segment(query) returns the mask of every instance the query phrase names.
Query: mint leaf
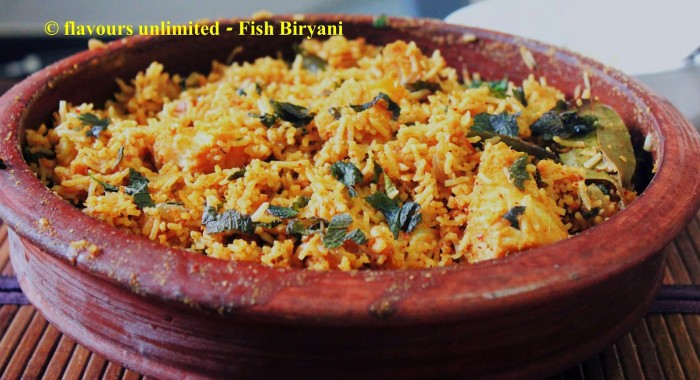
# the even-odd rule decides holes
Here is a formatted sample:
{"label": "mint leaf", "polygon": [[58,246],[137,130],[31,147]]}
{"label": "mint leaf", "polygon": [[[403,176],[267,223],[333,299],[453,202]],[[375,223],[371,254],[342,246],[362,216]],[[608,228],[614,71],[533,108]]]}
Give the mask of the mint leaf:
{"label": "mint leaf", "polygon": [[399,215],[399,223],[400,229],[408,233],[414,230],[415,228],[422,220],[421,210],[420,205],[414,202],[405,202],[401,208]]}
{"label": "mint leaf", "polygon": [[332,164],[330,169],[333,176],[347,187],[351,197],[357,196],[357,193],[353,187],[356,184],[360,182],[363,178],[361,171],[353,164],[349,162],[339,161]]}
{"label": "mint leaf", "polygon": [[392,119],[397,120],[400,115],[401,109],[399,105],[390,98],[387,94],[381,92],[371,101],[363,104],[357,105],[350,105],[351,108],[357,112],[362,112],[372,107],[377,104],[380,100],[384,100],[387,104],[387,109],[392,112]]}
{"label": "mint leaf", "polygon": [[296,127],[301,127],[310,123],[316,114],[311,113],[304,107],[296,105],[291,103],[275,101],[276,100],[269,100],[275,112],[276,117],[285,121],[292,123]]}
{"label": "mint leaf", "polygon": [[404,87],[411,92],[417,92],[423,90],[428,90],[433,93],[442,89],[439,83],[431,82],[427,81],[419,80],[418,81],[408,84]]}
{"label": "mint leaf", "polygon": [[119,188],[115,186],[104,182],[95,177],[92,173],[89,173],[88,176],[102,186],[105,192],[117,192]]}
{"label": "mint leaf", "polygon": [[379,192],[367,196],[365,200],[373,207],[382,213],[395,239],[398,239],[398,235],[401,228],[399,214],[401,210],[401,206],[397,200],[392,199],[384,193]]}
{"label": "mint leaf", "polygon": [[287,234],[292,235],[310,235],[308,234],[319,232],[321,223],[327,223],[324,219],[313,217],[311,218],[303,218],[290,220],[287,226],[286,230]]}
{"label": "mint leaf", "polygon": [[266,211],[270,214],[276,217],[284,219],[294,218],[298,215],[298,211],[292,208],[279,206],[270,205]]}
{"label": "mint leaf", "polygon": [[519,131],[515,115],[512,115],[504,113],[494,115],[486,113],[480,113],[474,117],[474,121],[471,129],[476,132],[490,132],[513,137],[518,137]]}
{"label": "mint leaf", "polygon": [[263,125],[267,127],[271,127],[277,122],[278,118],[276,115],[268,114],[263,114],[263,115],[252,113],[248,113],[248,116],[256,118],[258,118]]}
{"label": "mint leaf", "polygon": [[252,234],[254,231],[254,225],[250,218],[250,216],[242,214],[235,210],[227,210],[220,214],[217,211],[213,206],[208,206],[205,210],[202,216],[202,225],[204,225],[208,233],[237,232]]}
{"label": "mint leaf", "polygon": [[293,202],[292,207],[292,209],[296,211],[307,206],[310,200],[308,197],[304,196],[300,196]]}
{"label": "mint leaf", "polygon": [[363,244],[367,242],[367,239],[363,232],[358,229],[356,229],[348,233],[347,230],[352,223],[352,217],[348,214],[340,214],[333,217],[330,222],[322,239],[323,243],[326,248],[336,248],[341,246],[345,241],[350,240],[358,244]]}
{"label": "mint leaf", "polygon": [[525,107],[527,107],[528,103],[525,96],[524,90],[522,87],[518,87],[513,90],[513,96]]}
{"label": "mint leaf", "polygon": [[117,159],[115,163],[113,164],[112,168],[116,168],[121,162],[123,158],[124,150],[124,146],[121,146],[118,151],[117,154]]}
{"label": "mint leaf", "polygon": [[519,221],[519,217],[523,214],[526,208],[525,206],[514,206],[506,213],[501,217],[507,220],[508,220],[513,228],[520,229]]}
{"label": "mint leaf", "polygon": [[242,168],[236,171],[228,177],[228,180],[231,181],[244,177],[244,176],[246,172],[246,168]]}
{"label": "mint leaf", "polygon": [[374,174],[373,175],[373,182],[378,184],[380,175],[383,173],[383,170],[379,164],[375,161],[373,163]]}
{"label": "mint leaf", "polygon": [[522,155],[515,160],[513,164],[509,168],[509,179],[515,186],[521,190],[524,190],[524,181],[531,179],[530,174],[526,171],[526,167],[528,163],[528,155]]}
{"label": "mint leaf", "polygon": [[78,116],[78,118],[83,124],[92,127],[86,132],[86,136],[98,138],[101,132],[105,130],[108,126],[110,122],[108,118],[102,119],[91,113],[86,113]]}
{"label": "mint leaf", "polygon": [[149,180],[139,172],[129,167],[129,178],[130,182],[128,186],[125,187],[125,192],[133,197],[134,201],[138,208],[142,209],[148,207],[154,207],[155,205],[148,190]]}

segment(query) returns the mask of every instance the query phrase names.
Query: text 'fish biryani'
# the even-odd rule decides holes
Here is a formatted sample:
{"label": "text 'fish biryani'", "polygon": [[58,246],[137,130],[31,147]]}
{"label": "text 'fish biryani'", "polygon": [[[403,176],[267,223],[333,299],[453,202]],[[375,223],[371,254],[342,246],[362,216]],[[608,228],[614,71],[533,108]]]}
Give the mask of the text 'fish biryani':
{"label": "text 'fish biryani'", "polygon": [[612,216],[637,196],[632,190],[635,158],[628,131],[615,111],[593,100],[587,87],[577,99],[566,99],[563,93],[533,75],[518,84],[501,78],[478,78],[448,67],[439,52],[422,52],[414,43],[400,41],[377,47],[363,41],[334,37],[326,41],[304,40],[292,62],[270,57],[228,66],[215,62],[210,74],[171,75],[156,61],[129,82],[118,81],[120,90],[102,109],[92,104],[60,103],[54,126],[28,130],[24,155],[39,178],[57,194],[104,222],[164,244],[226,260],[250,261],[272,266],[328,270],[426,268],[493,259],[567,238]]}

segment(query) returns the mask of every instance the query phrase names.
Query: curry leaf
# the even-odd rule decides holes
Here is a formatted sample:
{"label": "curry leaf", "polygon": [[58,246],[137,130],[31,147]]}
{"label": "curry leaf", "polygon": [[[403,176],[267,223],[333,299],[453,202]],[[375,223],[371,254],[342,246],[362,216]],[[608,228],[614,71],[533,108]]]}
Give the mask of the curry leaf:
{"label": "curry leaf", "polygon": [[520,229],[519,218],[525,211],[526,207],[524,206],[513,206],[506,214],[501,217],[508,220],[513,228]]}
{"label": "curry leaf", "polygon": [[521,190],[525,190],[524,183],[525,181],[531,179],[530,174],[526,171],[526,167],[528,163],[528,155],[522,155],[514,161],[514,162],[509,168],[509,179],[515,186]]}
{"label": "curry leaf", "polygon": [[128,186],[125,187],[125,192],[133,197],[134,201],[138,208],[142,209],[146,207],[154,207],[155,205],[148,190],[149,180],[139,172],[129,167],[129,178],[130,182]]}
{"label": "curry leaf", "polygon": [[400,115],[401,109],[399,105],[390,98],[387,94],[381,92],[376,96],[374,97],[372,101],[363,104],[357,105],[350,105],[350,107],[357,112],[361,112],[366,110],[372,107],[377,104],[380,100],[384,100],[387,104],[387,109],[392,112],[392,119],[397,120]]}

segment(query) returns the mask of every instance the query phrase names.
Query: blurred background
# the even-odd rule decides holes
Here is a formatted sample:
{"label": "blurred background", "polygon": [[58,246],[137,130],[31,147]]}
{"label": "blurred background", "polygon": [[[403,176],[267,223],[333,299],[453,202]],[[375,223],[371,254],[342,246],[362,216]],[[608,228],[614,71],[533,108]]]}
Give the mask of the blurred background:
{"label": "blurred background", "polygon": [[62,24],[69,20],[82,24],[154,24],[166,21],[181,23],[204,18],[214,19],[250,16],[261,9],[276,13],[338,13],[443,18],[449,22],[498,30],[547,42],[582,53],[634,76],[671,101],[700,129],[700,22],[695,21],[700,13],[700,1],[694,0],[567,0],[358,0],[354,1],[332,0],[267,0],[245,1],[217,0],[126,0],[118,1],[70,0],[51,1],[41,0],[0,0],[0,84],[16,81],[59,59],[86,48],[87,37],[46,36],[43,25],[50,19]]}

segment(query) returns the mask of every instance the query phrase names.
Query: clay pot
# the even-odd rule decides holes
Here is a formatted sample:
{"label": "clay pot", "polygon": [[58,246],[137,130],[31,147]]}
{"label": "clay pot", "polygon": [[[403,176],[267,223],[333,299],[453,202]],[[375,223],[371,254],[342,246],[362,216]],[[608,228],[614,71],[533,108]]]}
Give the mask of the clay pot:
{"label": "clay pot", "polygon": [[[598,352],[627,332],[647,311],[663,279],[663,247],[687,224],[700,205],[700,138],[695,130],[670,104],[625,75],[579,55],[536,42],[494,32],[423,20],[391,19],[389,28],[374,28],[370,17],[324,15],[306,17],[305,23],[334,23],[342,19],[345,37],[362,37],[378,45],[401,39],[414,41],[427,53],[439,48],[450,66],[481,73],[484,78],[520,81],[530,72],[521,55],[524,48],[536,58],[534,73],[571,96],[587,71],[594,95],[617,110],[630,128],[637,148],[649,134],[655,143],[649,159],[658,169],[641,196],[626,209],[601,225],[559,243],[519,253],[500,260],[443,269],[371,271],[345,273],[274,269],[251,263],[226,262],[171,249],[90,218],[49,191],[32,175],[20,152],[24,130],[49,121],[60,100],[101,103],[117,90],[114,78],[130,78],[156,59],[171,73],[207,72],[213,58],[223,62],[236,47],[244,47],[235,60],[249,60],[262,55],[290,54],[298,36],[238,36],[236,28],[217,37],[135,37],[110,43],[103,49],[82,52],[45,69],[21,83],[0,98],[0,156],[7,168],[0,170],[0,216],[10,225],[11,258],[22,288],[33,304],[61,331],[93,351],[145,374],[162,378],[205,377],[278,377],[296,375],[359,377],[444,377],[448,376],[537,377],[558,372]],[[98,256],[70,244],[81,239],[100,248]]]}

